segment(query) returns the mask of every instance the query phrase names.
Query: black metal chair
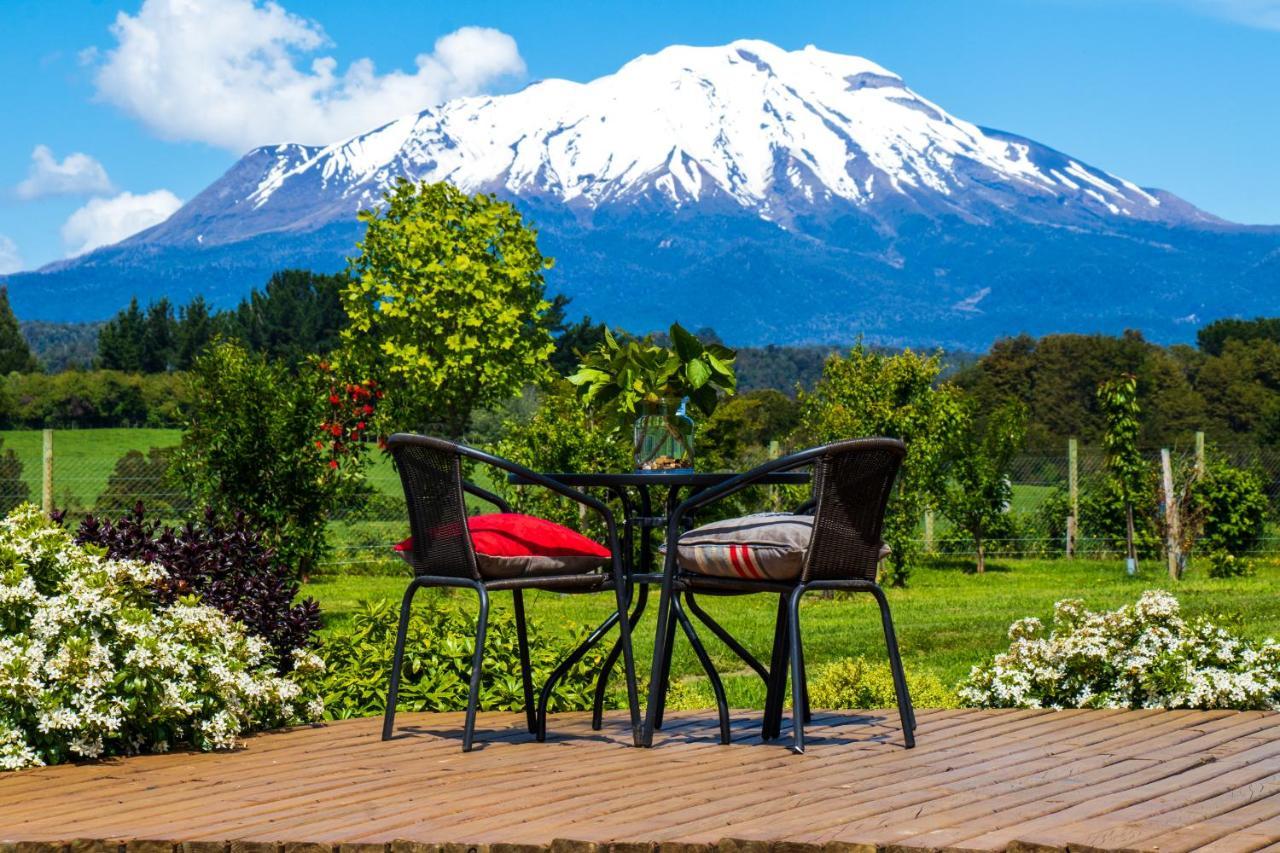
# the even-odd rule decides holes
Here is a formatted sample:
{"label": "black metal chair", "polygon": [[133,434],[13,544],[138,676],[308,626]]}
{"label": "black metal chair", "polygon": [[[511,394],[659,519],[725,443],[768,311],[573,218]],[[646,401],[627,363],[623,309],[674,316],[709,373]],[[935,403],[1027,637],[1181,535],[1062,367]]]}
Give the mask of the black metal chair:
{"label": "black metal chair", "polygon": [[[766,740],[779,736],[789,662],[793,696],[793,748],[798,754],[804,751],[804,725],[809,715],[799,617],[799,601],[808,590],[846,590],[870,592],[879,606],[906,748],[914,747],[915,719],[887,600],[876,579],[884,517],[891,490],[905,453],[905,445],[894,438],[869,438],[844,441],[802,451],[767,463],[684,500],[669,517],[665,563],[643,744],[650,747],[655,729],[661,726],[675,620],[686,621],[677,599],[682,594],[737,595],[753,593],[779,594],[772,660],[767,671],[757,663],[752,666],[767,682],[763,735]],[[742,490],[768,474],[808,466],[814,467],[812,509],[813,530],[799,576],[793,581],[754,580],[713,576],[685,570],[676,557],[686,518],[700,508]],[[722,741],[727,742],[727,708],[721,683],[711,674],[721,718]],[[730,648],[746,661],[751,656],[735,642]],[[727,643],[727,632],[715,631]]]}
{"label": "black metal chair", "polygon": [[[446,440],[411,434],[395,434],[386,442],[398,468],[405,494],[413,541],[412,564],[415,575],[403,597],[384,719],[383,740],[392,735],[411,602],[417,590],[426,587],[460,587],[474,590],[479,598],[479,615],[462,746],[464,753],[472,748],[491,591],[510,590],[513,595],[528,730],[540,741],[545,740],[547,705],[555,685],[616,623],[619,627],[634,741],[639,745],[640,719],[629,619],[619,619],[619,613],[626,613],[630,591],[613,514],[602,502],[507,460]],[[464,494],[470,494],[495,506],[501,512],[511,512],[509,505],[500,497],[462,478],[462,460],[466,458],[491,466],[562,495],[598,513],[605,523],[611,560],[608,571],[487,578],[480,571],[467,526]],[[570,593],[594,593],[613,587],[617,609],[550,675],[535,704],[522,590],[541,589]]]}

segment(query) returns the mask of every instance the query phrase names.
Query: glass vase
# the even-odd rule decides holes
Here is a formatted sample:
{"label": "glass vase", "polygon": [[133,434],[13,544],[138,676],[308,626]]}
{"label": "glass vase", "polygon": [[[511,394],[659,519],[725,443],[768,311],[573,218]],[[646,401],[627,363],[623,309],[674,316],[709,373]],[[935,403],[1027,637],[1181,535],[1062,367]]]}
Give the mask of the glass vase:
{"label": "glass vase", "polygon": [[675,399],[643,404],[634,426],[634,447],[636,470],[643,471],[689,472],[693,470],[693,443],[694,421],[686,415],[682,400]]}

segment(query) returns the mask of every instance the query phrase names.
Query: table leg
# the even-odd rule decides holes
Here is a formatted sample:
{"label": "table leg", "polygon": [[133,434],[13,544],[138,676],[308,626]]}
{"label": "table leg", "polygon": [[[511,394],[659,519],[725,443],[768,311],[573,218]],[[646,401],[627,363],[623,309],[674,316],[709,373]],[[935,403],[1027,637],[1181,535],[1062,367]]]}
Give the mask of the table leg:
{"label": "table leg", "polygon": [[[602,720],[603,706],[611,671],[616,664],[622,652],[621,641],[616,641],[611,649],[602,666],[595,690],[593,704],[592,729],[598,731],[602,728]],[[646,607],[648,595],[648,585],[641,585],[637,594],[634,607],[629,618],[633,632],[637,625]]]}

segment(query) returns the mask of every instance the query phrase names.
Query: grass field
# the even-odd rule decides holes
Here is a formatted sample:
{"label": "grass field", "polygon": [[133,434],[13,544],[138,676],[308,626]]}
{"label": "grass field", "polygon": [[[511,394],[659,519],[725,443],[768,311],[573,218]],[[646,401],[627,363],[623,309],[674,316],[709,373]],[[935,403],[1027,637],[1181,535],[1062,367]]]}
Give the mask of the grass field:
{"label": "grass field", "polygon": [[[1188,615],[1214,615],[1254,639],[1280,635],[1280,564],[1260,562],[1255,576],[1228,580],[1211,579],[1194,567],[1181,582],[1171,582],[1156,561],[1147,562],[1136,579],[1125,576],[1122,561],[1002,560],[990,564],[986,575],[970,573],[971,564],[937,562],[917,570],[908,589],[888,591],[907,668],[932,669],[947,685],[954,685],[981,659],[1007,647],[1006,627],[1017,618],[1033,615],[1048,621],[1055,600],[1082,597],[1092,609],[1110,608],[1134,601],[1145,589],[1162,588],[1175,591]],[[883,644],[876,607],[869,596],[827,600],[814,596],[805,601],[802,612],[807,659],[812,666],[840,658],[862,655],[873,661],[884,659]],[[397,602],[405,589],[407,576],[333,577],[316,578],[303,592],[320,601],[327,628],[345,623],[362,599],[387,598]],[[707,610],[767,662],[776,599],[764,596],[703,600]],[[609,595],[576,597],[534,592],[528,607],[533,625],[559,632],[568,626],[598,622],[612,609]],[[731,703],[741,707],[763,705],[763,686],[708,632],[700,632],[725,680]],[[701,693],[700,670],[687,642],[677,641],[675,676]],[[650,608],[635,635],[642,671],[647,670],[654,624]],[[495,607],[510,607],[510,596],[495,595]]]}

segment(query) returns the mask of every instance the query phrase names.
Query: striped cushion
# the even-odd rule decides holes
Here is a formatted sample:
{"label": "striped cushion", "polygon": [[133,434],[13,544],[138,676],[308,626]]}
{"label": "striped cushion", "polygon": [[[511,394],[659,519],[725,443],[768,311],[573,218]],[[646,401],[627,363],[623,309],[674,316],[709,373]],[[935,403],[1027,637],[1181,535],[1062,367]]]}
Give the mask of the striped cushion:
{"label": "striped cushion", "polygon": [[813,516],[782,513],[762,513],[714,522],[687,532],[679,540],[677,561],[684,570],[705,575],[760,581],[791,581],[800,577],[806,551],[812,535]]}

